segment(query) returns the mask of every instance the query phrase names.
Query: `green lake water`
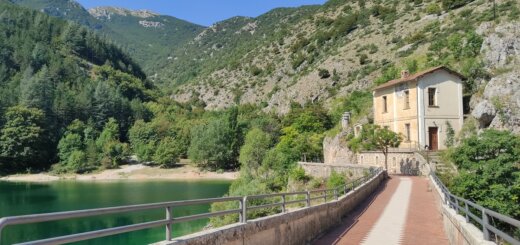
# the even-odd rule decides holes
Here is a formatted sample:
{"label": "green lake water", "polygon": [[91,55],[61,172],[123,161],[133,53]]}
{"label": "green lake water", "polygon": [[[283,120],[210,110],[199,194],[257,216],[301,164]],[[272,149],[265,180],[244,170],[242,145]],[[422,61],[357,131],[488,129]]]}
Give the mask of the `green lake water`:
{"label": "green lake water", "polygon": [[[86,182],[61,181],[46,183],[16,183],[0,181],[0,217],[75,210],[170,201],[218,197],[226,193],[230,185],[230,181],[193,181],[183,182],[161,181],[146,181]],[[10,244],[106,228],[162,219],[166,216],[164,209],[150,211],[101,216],[25,225],[9,226],[2,231],[0,244]],[[162,227],[112,236],[81,242],[75,244],[145,244],[165,240],[165,229]],[[201,230],[207,223],[207,219],[185,223],[175,224],[173,228],[173,235],[177,236]],[[197,205],[199,206],[182,207],[173,209],[174,216],[183,216],[207,212],[210,205]]]}

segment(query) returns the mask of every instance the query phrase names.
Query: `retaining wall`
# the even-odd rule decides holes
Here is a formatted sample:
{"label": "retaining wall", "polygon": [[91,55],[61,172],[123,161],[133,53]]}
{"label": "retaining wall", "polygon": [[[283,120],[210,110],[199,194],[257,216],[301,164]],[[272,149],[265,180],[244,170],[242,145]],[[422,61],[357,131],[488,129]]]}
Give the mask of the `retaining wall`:
{"label": "retaining wall", "polygon": [[[403,151],[404,152],[388,152],[388,173],[391,174],[416,175],[425,175],[429,173],[424,166],[426,162],[422,156],[415,152],[411,151],[407,152]],[[357,154],[357,161],[359,165],[366,166],[372,166],[385,168],[385,157],[383,153],[378,151],[366,151]]]}
{"label": "retaining wall", "polygon": [[429,178],[430,184],[433,188],[436,195],[434,195],[438,204],[439,210],[443,217],[443,222],[445,231],[451,245],[487,245],[496,244],[496,243],[489,241],[484,240],[483,234],[481,230],[472,224],[467,222],[464,216],[458,214],[454,209],[449,208],[449,206],[444,203],[443,204],[444,196],[440,188],[430,176]]}
{"label": "retaining wall", "polygon": [[335,165],[320,163],[315,163],[299,162],[298,164],[303,168],[308,175],[319,178],[328,178],[333,170],[334,171],[340,173],[350,173],[349,175],[353,178],[358,178],[363,176],[372,166],[366,166],[354,164],[349,164]]}
{"label": "retaining wall", "polygon": [[382,172],[370,180],[357,188],[353,191],[339,198],[339,200],[314,206],[307,208],[303,208],[285,213],[248,221],[244,223],[230,225],[177,238],[172,241],[165,241],[156,244],[159,245],[168,245],[172,244],[179,245],[215,245],[219,244],[240,245],[293,245],[307,244],[324,232],[333,227],[340,224],[341,218],[350,212],[378,188],[378,186],[386,179],[386,172]]}

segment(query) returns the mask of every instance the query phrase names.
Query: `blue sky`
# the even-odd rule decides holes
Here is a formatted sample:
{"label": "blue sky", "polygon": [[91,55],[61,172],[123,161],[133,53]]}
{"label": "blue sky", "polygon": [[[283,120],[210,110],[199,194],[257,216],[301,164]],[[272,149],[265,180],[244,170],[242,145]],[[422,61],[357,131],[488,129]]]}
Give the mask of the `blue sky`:
{"label": "blue sky", "polygon": [[195,23],[208,26],[214,23],[237,15],[244,16],[255,17],[264,13],[274,8],[281,7],[293,7],[312,4],[323,4],[327,0],[78,0],[85,8],[90,8],[100,6],[116,6],[131,9],[148,9],[161,14],[173,16],[182,19]]}

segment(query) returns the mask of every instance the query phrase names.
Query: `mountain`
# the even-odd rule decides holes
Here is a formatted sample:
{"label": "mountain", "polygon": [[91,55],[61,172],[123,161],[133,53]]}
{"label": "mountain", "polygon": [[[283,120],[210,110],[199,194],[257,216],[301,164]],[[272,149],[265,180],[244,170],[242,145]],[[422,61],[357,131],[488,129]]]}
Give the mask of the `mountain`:
{"label": "mountain", "polygon": [[149,74],[155,74],[154,68],[156,63],[162,59],[165,63],[172,48],[194,38],[204,27],[172,17],[160,15],[144,10],[133,11],[120,8],[108,7],[100,7],[87,10],[74,0],[12,0],[12,2],[22,6],[37,10],[52,16],[75,22],[100,32],[100,33],[124,48],[143,68]]}
{"label": "mountain", "polygon": [[94,29],[103,29],[103,27],[99,21],[98,21],[92,16],[89,13],[86,9],[74,0],[12,0],[10,1],[18,5],[37,10],[41,12],[49,15],[76,22],[82,25],[90,27]]}
{"label": "mountain", "polygon": [[129,53],[139,62],[143,65],[151,76],[155,73],[154,68],[156,64],[157,60],[167,62],[169,51],[174,47],[182,44],[194,38],[204,27],[185,21],[169,16],[160,15],[146,10],[141,10],[133,11],[121,8],[107,7],[98,7],[88,10],[91,15],[114,33],[114,35],[107,35],[116,42],[124,45]]}
{"label": "mountain", "polygon": [[[301,104],[322,102],[331,108],[336,98],[345,96],[356,90],[367,90],[375,83],[383,82],[396,77],[401,69],[417,70],[443,64],[460,71],[469,78],[466,93],[474,92],[475,86],[493,72],[484,66],[480,53],[481,41],[486,37],[474,32],[481,24],[493,21],[493,3],[486,1],[456,0],[428,1],[360,1],[332,0],[321,6],[310,6],[276,9],[256,18],[235,17],[215,24],[207,28],[191,41],[173,51],[171,57],[158,73],[158,80],[162,82],[163,88],[172,90],[172,99],[182,102],[195,101],[211,109],[225,108],[235,104],[256,104],[265,106],[265,110],[286,113],[294,102]],[[518,2],[510,0],[497,3],[497,22],[518,20]]]}

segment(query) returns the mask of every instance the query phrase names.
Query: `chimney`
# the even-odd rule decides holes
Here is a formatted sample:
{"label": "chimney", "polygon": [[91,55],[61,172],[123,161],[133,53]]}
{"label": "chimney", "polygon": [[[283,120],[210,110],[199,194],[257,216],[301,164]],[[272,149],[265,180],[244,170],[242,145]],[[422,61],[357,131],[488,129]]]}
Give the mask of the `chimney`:
{"label": "chimney", "polygon": [[408,70],[402,70],[401,73],[401,78],[405,78],[409,76],[410,75]]}

